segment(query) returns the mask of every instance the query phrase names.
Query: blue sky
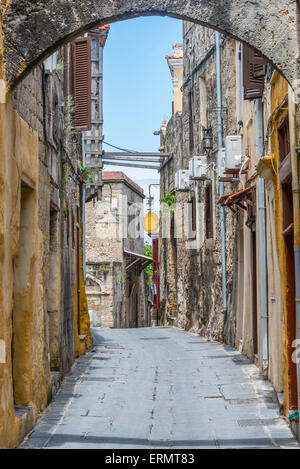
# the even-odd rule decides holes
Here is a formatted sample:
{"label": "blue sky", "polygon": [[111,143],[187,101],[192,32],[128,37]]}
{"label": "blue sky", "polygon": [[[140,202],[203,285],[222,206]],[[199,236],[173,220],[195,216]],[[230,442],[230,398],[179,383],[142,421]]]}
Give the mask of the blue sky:
{"label": "blue sky", "polygon": [[[159,136],[154,136],[153,132],[160,129],[161,120],[168,120],[171,116],[171,108],[173,97],[171,75],[164,55],[172,54],[172,44],[182,42],[182,22],[171,18],[170,17],[143,17],[119,22],[112,24],[106,45],[104,49],[104,135],[106,141],[122,148],[139,151],[156,151],[159,146]],[[157,182],[159,177],[157,171],[113,166],[105,166],[104,170],[121,170],[141,185],[145,190],[150,183]],[[104,151],[112,151],[114,150],[103,144]]]}

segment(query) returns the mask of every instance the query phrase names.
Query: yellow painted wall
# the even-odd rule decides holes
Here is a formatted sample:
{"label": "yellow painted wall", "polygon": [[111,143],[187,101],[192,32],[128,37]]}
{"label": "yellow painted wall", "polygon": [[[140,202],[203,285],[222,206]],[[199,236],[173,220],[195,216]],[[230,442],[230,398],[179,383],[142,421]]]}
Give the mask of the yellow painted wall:
{"label": "yellow painted wall", "polygon": [[[30,429],[38,412],[47,405],[47,392],[45,383],[44,350],[43,290],[41,288],[43,269],[43,237],[38,225],[38,194],[39,188],[38,135],[19,116],[13,109],[11,101],[8,97],[6,103],[0,103],[0,312],[0,339],[4,341],[6,352],[5,363],[0,364],[0,447],[14,447],[19,441],[19,433]],[[22,189],[21,180],[29,187],[31,201],[29,206],[30,216],[29,221],[33,235],[30,239],[30,248],[27,253],[26,265],[20,265],[18,254],[20,227],[20,201]],[[19,357],[15,362],[15,398],[21,405],[33,406],[34,410],[21,420],[15,417],[14,404],[11,351],[12,343],[12,316],[15,311],[15,358]],[[14,272],[17,267],[21,280],[23,270],[30,269],[29,281],[22,284]]]}
{"label": "yellow painted wall", "polygon": [[282,358],[284,397],[284,408],[286,415],[289,407],[288,396],[287,343],[287,323],[286,296],[287,274],[287,264],[285,251],[284,238],[282,235],[283,225],[282,200],[282,193],[278,170],[279,162],[279,149],[277,128],[283,120],[288,115],[287,102],[279,110],[278,107],[288,94],[288,83],[276,71],[271,84],[271,117],[270,121],[271,143],[272,154],[274,158],[272,167],[273,173],[273,178],[275,185],[275,214],[274,214],[278,259],[281,276],[281,290],[283,314],[282,331]]}
{"label": "yellow painted wall", "polygon": [[[80,276],[79,281],[80,295],[80,336],[79,336],[78,331],[78,300],[77,293],[78,285],[77,270],[76,273],[76,280],[74,284],[73,291],[73,301],[74,323],[74,345],[75,357],[77,357],[84,354],[86,350],[91,348],[93,343],[92,335],[90,329],[90,320],[88,310],[88,306],[84,280],[83,273],[83,263],[82,240],[82,224],[80,223],[79,235],[80,239],[77,239],[76,233],[77,217],[75,220],[75,253],[77,253],[78,241],[80,244]],[[79,337],[83,336],[82,339]]]}
{"label": "yellow painted wall", "polygon": [[[282,276],[283,266],[278,260],[279,244],[278,237],[282,230],[279,229],[279,190],[276,172],[275,158],[265,157],[259,162],[257,155],[256,128],[256,110],[255,101],[242,101],[242,112],[244,125],[240,132],[243,138],[243,151],[249,158],[249,170],[245,180],[250,185],[256,185],[258,174],[265,179],[266,208],[267,224],[267,256],[268,306],[269,322],[268,326],[269,344],[269,358],[268,377],[277,391],[281,392],[283,388],[283,373],[286,373],[286,367],[282,362],[282,306],[283,302],[282,291],[284,280]],[[244,224],[241,247],[238,256],[237,320],[238,340],[243,339],[236,344],[242,352],[251,358],[253,357],[252,291],[251,258],[251,231]],[[264,98],[264,124],[266,132],[271,114],[287,94],[287,82],[276,73],[271,86],[266,85],[266,90]],[[258,336],[258,365],[261,366],[260,316],[260,281],[259,260],[260,256],[259,247],[259,219],[257,213],[256,230],[257,269],[257,306],[258,320],[257,324]],[[269,130],[270,146],[264,150],[268,154],[278,154],[277,133],[271,126]],[[277,119],[282,119],[287,112],[287,104],[284,104],[284,114],[278,115]],[[241,223],[245,221],[245,215],[240,213]]]}
{"label": "yellow painted wall", "polygon": [[[49,357],[45,343],[45,296],[47,290],[44,283],[46,269],[44,251],[48,241],[39,227],[38,210],[40,197],[45,197],[47,175],[39,162],[39,149],[38,134],[18,114],[13,108],[12,101],[6,94],[5,81],[5,70],[2,52],[2,33],[0,16],[0,331],[1,351],[4,347],[4,357],[0,356],[0,448],[15,448],[35,424],[37,416],[47,405],[51,383]],[[81,333],[87,337],[80,343],[79,337],[75,335],[76,355],[83,353],[92,344],[82,270],[82,251],[80,255],[81,269],[80,279],[81,289]],[[20,232],[20,202],[22,192],[27,208],[22,219],[23,242],[29,243],[29,248],[22,252],[22,263],[19,254]],[[18,404],[30,406],[30,410],[18,418],[15,413],[15,400]],[[13,345],[14,351],[14,373],[11,352]],[[14,342],[12,321],[14,313]],[[21,180],[27,188],[23,190]],[[30,199],[27,205],[27,193]]]}
{"label": "yellow painted wall", "polygon": [[182,90],[181,90],[183,83],[183,69],[181,68],[175,68],[174,72],[174,76],[178,79],[178,84],[173,88],[174,94],[174,114],[176,114],[176,112],[182,111]]}

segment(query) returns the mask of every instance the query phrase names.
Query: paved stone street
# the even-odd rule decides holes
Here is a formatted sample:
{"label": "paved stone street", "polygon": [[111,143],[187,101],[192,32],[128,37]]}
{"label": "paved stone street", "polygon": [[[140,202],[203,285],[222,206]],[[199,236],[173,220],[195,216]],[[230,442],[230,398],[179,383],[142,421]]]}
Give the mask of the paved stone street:
{"label": "paved stone street", "polygon": [[244,357],[230,347],[206,341],[200,337],[174,328],[118,329],[100,329],[94,329],[95,345],[93,351],[78,360],[69,375],[65,378],[64,383],[55,400],[39,419],[39,424],[22,446],[32,448],[125,448],[228,448],[299,447],[285,420],[279,413],[275,392],[267,382],[262,380],[258,369]]}

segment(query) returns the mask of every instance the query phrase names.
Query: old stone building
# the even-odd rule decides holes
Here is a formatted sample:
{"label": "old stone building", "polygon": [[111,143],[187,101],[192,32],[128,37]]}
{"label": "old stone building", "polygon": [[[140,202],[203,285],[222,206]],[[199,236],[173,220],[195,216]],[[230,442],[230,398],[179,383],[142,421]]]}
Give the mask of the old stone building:
{"label": "old stone building", "polygon": [[92,325],[107,327],[139,327],[148,326],[149,322],[145,293],[143,267],[153,260],[144,255],[144,240],[142,223],[144,194],[143,189],[120,171],[102,171],[102,200],[98,201],[92,200],[86,204],[86,278],[88,302]]}
{"label": "old stone building", "polygon": [[[160,285],[162,321],[205,334],[210,338],[221,339],[226,330],[228,304],[222,300],[222,267],[220,210],[216,203],[219,197],[218,162],[219,149],[218,144],[218,119],[215,33],[211,30],[184,21],[183,32],[183,60],[182,111],[175,112],[166,129],[162,129],[162,144],[165,152],[171,155],[164,163],[160,171],[161,181],[161,200],[169,193],[175,194],[177,207],[176,212],[162,217],[161,231],[162,235],[160,255]],[[222,89],[223,97],[221,113],[223,135],[234,133],[236,128],[235,115],[235,42],[223,36],[221,44]],[[206,180],[194,180],[188,188],[181,190],[175,185],[175,173],[179,170],[188,170],[191,157],[204,155],[208,169]],[[225,217],[227,239],[224,239],[226,254],[226,287],[231,283],[232,247],[232,224],[231,217]]]}
{"label": "old stone building", "polygon": [[[262,57],[237,41],[223,37],[203,27],[184,22],[183,31],[183,61],[182,112],[175,113],[170,121],[161,128],[162,150],[171,155],[161,166],[161,198],[165,205],[162,211],[160,250],[160,288],[161,322],[175,325],[198,332],[209,338],[223,340],[235,346],[257,364],[263,375],[271,381],[287,416],[293,421],[298,405],[299,371],[296,364],[298,322],[295,302],[299,264],[299,257],[296,239],[299,227],[299,208],[296,146],[295,97],[286,80]],[[194,165],[199,165],[198,176],[194,177]]]}
{"label": "old stone building", "polygon": [[70,123],[72,110],[68,98],[69,91],[63,77],[71,67],[66,55],[69,45],[52,56],[45,62],[37,67],[19,86],[8,101],[1,105],[0,130],[0,146],[1,160],[5,162],[1,172],[1,221],[0,317],[1,360],[0,367],[0,447],[15,447],[34,425],[40,412],[47,406],[66,372],[70,370],[75,358],[83,353],[92,344],[82,268],[81,180],[78,176],[78,165],[81,152],[81,138]]}

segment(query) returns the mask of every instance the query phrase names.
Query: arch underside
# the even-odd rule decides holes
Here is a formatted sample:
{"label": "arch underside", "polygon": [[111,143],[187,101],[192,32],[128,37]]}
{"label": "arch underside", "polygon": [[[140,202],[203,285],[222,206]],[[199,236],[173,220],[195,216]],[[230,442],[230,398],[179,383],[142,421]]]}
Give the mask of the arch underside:
{"label": "arch underside", "polygon": [[40,62],[71,39],[96,26],[136,17],[154,15],[167,16],[190,21],[218,30],[252,46],[264,56],[279,70],[292,85],[297,77],[298,42],[297,33],[297,2],[293,0],[259,0],[250,2],[245,0],[84,0],[30,0],[12,0],[3,16],[4,44],[4,56],[6,64],[6,78],[12,89]]}

